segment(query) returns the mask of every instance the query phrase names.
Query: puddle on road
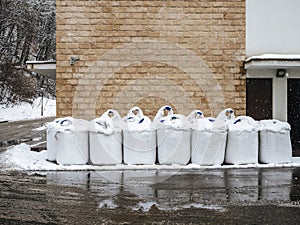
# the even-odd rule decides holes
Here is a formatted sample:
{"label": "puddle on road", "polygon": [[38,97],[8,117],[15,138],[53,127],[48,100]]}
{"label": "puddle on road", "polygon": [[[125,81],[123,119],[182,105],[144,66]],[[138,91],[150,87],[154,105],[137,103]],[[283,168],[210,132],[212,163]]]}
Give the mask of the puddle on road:
{"label": "puddle on road", "polygon": [[142,224],[146,222],[150,224],[162,224],[169,221],[173,224],[199,224],[199,220],[204,223],[223,224],[288,224],[298,224],[300,192],[300,168],[279,168],[273,169],[261,168],[259,169],[228,169],[181,171],[79,171],[44,172],[27,174],[16,171],[0,171],[1,209],[1,216],[7,221],[12,220],[21,223],[24,218],[32,222],[61,224],[65,223],[72,224],[102,223],[107,224]]}
{"label": "puddle on road", "polygon": [[193,208],[218,211],[222,212],[226,210],[226,206],[231,205],[264,204],[298,205],[294,202],[299,200],[300,196],[300,169],[283,168],[277,169],[262,168],[260,169],[236,169],[201,171],[179,171],[175,173],[171,171],[121,171],[61,172],[51,172],[46,175],[47,185],[51,185],[65,187],[75,187],[86,193],[93,193],[98,209],[108,209],[125,208],[129,210],[147,212],[151,210],[174,211]]}

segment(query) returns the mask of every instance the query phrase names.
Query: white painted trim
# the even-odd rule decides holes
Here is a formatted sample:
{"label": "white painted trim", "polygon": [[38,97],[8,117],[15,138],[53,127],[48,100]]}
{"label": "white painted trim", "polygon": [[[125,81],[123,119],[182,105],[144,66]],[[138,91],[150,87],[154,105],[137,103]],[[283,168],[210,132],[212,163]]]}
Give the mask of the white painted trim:
{"label": "white painted trim", "polygon": [[244,68],[247,69],[276,69],[283,68],[281,69],[296,68],[300,68],[300,61],[299,59],[295,60],[279,59],[278,60],[274,59],[250,59],[252,60],[247,60],[244,65]]}
{"label": "white painted trim", "polygon": [[277,61],[284,60],[300,60],[300,54],[261,54],[263,55],[258,55],[252,56],[246,59],[246,62],[257,59],[264,60],[279,60]]}
{"label": "white painted trim", "polygon": [[272,86],[272,98],[273,118],[276,119],[283,121],[287,121],[287,77],[281,78],[274,77],[272,81],[273,85]]}
{"label": "white painted trim", "polygon": [[272,78],[276,76],[276,73],[277,69],[247,69],[246,77],[249,78]]}

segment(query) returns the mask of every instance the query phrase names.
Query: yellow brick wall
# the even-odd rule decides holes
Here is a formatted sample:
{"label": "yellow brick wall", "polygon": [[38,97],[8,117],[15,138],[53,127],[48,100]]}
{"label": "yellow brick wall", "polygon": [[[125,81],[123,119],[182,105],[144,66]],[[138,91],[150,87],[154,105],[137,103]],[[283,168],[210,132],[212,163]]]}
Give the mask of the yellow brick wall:
{"label": "yellow brick wall", "polygon": [[[57,97],[57,117],[70,116],[88,119],[96,118],[109,108],[117,109],[123,117],[131,107],[137,105],[141,107],[145,114],[152,118],[160,107],[165,104],[172,105],[177,113],[186,114],[195,109],[200,109],[208,116],[216,116],[218,112],[226,107],[233,107],[238,115],[245,114],[245,77],[242,69],[245,56],[245,0],[201,0],[193,1],[173,0],[149,1],[139,0],[135,1],[131,0],[114,1],[106,0],[57,0]],[[71,55],[80,58],[74,65],[70,65]]]}

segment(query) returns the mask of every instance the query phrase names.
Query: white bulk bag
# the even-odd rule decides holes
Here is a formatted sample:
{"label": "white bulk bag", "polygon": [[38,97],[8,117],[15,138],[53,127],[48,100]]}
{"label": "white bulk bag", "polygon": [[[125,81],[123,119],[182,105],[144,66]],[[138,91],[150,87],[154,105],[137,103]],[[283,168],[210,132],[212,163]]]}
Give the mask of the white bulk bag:
{"label": "white bulk bag", "polygon": [[71,121],[66,119],[61,121],[62,127],[56,131],[55,136],[57,139],[57,151],[56,160],[58,164],[66,165],[79,164],[88,164],[88,151],[89,153],[88,144],[88,122],[83,120],[75,120]]}
{"label": "white bulk bag", "polygon": [[[46,124],[47,131],[47,135],[46,137],[47,141],[46,145],[47,149],[47,160],[52,161],[56,161],[57,149],[57,139],[56,132],[59,130],[64,126],[69,125],[69,123],[72,123],[73,119],[72,117],[66,117],[64,118],[58,118],[53,121]],[[60,122],[64,121],[63,123]],[[66,121],[68,121],[70,122],[66,122]]]}
{"label": "white bulk bag", "polygon": [[258,163],[258,128],[256,123],[251,117],[245,116],[237,117],[234,123],[230,124],[228,134],[226,150],[225,158],[225,162],[229,164],[249,164]]}
{"label": "white bulk bag", "polygon": [[183,115],[178,115],[174,114],[174,115],[167,116],[165,120],[157,127],[157,136],[158,156],[158,160],[160,164],[181,164],[185,165],[189,162],[190,158],[190,137],[191,135],[190,130],[190,126],[186,119]]}
{"label": "white bulk bag", "polygon": [[260,142],[259,161],[263,163],[287,163],[291,162],[292,158],[292,149],[290,137],[290,124],[276,120],[263,120],[259,122],[260,126]]}
{"label": "white bulk bag", "polygon": [[121,130],[116,125],[121,123],[121,118],[117,111],[110,109],[105,112],[101,117],[93,120],[90,125],[91,125],[89,132],[89,140],[90,160],[92,164],[97,165],[107,165],[118,164],[122,163],[122,134]]}
{"label": "white bulk bag", "polygon": [[156,158],[156,133],[152,126],[152,122],[148,117],[143,115],[143,113],[141,109],[137,107],[133,107],[129,112],[127,116],[124,120],[126,122],[123,131],[123,159],[125,164],[155,164]]}
{"label": "white bulk bag", "polygon": [[224,126],[222,130],[220,127],[214,127],[215,122],[215,118],[205,118],[203,119],[199,119],[198,121],[194,121],[192,132],[191,151],[191,162],[196,164],[203,165],[211,165],[222,164],[224,161],[226,144],[227,136],[227,132],[224,120]]}
{"label": "white bulk bag", "polygon": [[106,135],[101,133],[91,132],[90,130],[89,135],[90,156],[90,160],[92,164],[97,165],[109,165],[118,164],[122,163],[122,135],[121,131],[113,133],[112,135]]}
{"label": "white bulk bag", "polygon": [[123,135],[124,159],[124,163],[133,165],[136,164],[142,164],[149,165],[155,164],[156,158],[156,133],[154,130],[136,131],[125,130],[123,131]]}

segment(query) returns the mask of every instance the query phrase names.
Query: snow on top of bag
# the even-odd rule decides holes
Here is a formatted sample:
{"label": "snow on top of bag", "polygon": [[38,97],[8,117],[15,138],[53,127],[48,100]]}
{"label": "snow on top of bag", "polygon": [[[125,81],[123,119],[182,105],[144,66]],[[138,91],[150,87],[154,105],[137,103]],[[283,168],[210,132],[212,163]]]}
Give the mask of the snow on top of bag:
{"label": "snow on top of bag", "polygon": [[143,111],[138,107],[136,106],[129,110],[129,111],[126,117],[122,118],[125,123],[125,125],[123,127],[124,130],[137,131],[151,131],[153,130],[153,126],[152,122],[148,116],[144,116]]}
{"label": "snow on top of bag", "polygon": [[259,126],[259,130],[262,131],[268,131],[281,133],[282,132],[286,132],[287,130],[291,130],[290,124],[286,122],[283,122],[275,119],[272,119],[268,120],[262,120],[258,122]]}
{"label": "snow on top of bag", "polygon": [[209,117],[207,117],[202,119],[196,120],[194,120],[192,124],[192,128],[193,130],[202,131],[211,131],[213,128],[213,123],[215,122],[215,118]]}
{"label": "snow on top of bag", "polygon": [[73,123],[74,119],[71,117],[66,117],[62,118],[57,118],[53,121],[46,124],[47,129],[50,130],[54,130],[55,132],[58,131],[62,131],[66,129],[70,129],[73,130],[72,126],[71,126]]}
{"label": "snow on top of bag", "polygon": [[202,111],[200,110],[196,110],[192,111],[187,117],[187,120],[192,123],[194,123],[198,121],[199,120],[203,119],[204,117],[204,115]]}
{"label": "snow on top of bag", "polygon": [[121,117],[120,115],[116,110],[110,109],[108,110],[102,114],[100,118],[103,119],[109,119],[113,122],[115,123],[119,123],[120,119],[121,121]]}
{"label": "snow on top of bag", "polygon": [[172,107],[168,105],[164,105],[166,106],[161,107],[158,111],[155,117],[154,116],[154,120],[153,122],[156,128],[160,127],[165,121],[168,116],[170,116],[174,115],[174,113]]}
{"label": "snow on top of bag", "polygon": [[227,128],[226,124],[224,120],[221,120],[216,118],[210,117],[205,117],[207,118],[200,119],[193,123],[192,124],[192,128],[193,130],[202,131],[224,132],[228,129]]}
{"label": "snow on top of bag", "polygon": [[233,121],[235,118],[234,110],[231,108],[227,108],[225,109],[219,113],[218,117],[216,118],[219,120]]}
{"label": "snow on top of bag", "polygon": [[168,105],[165,105],[159,109],[154,119],[154,124],[156,129],[169,129],[182,130],[186,130],[190,129],[190,124],[185,116],[180,114],[174,114],[172,107]]}
{"label": "snow on top of bag", "polygon": [[119,114],[116,110],[110,109],[109,109],[101,115],[102,116],[91,121],[90,126],[90,131],[100,133],[107,135],[111,135],[115,132],[121,131],[120,130],[122,126],[122,122],[121,118]]}
{"label": "snow on top of bag", "polygon": [[183,130],[188,130],[191,128],[191,124],[190,124],[185,116],[180,114],[172,114],[174,115],[170,115],[164,118],[164,120],[156,124],[156,128],[159,129],[166,129]]}
{"label": "snow on top of bag", "polygon": [[[223,116],[221,116],[222,118],[223,119],[210,117],[205,118],[203,112],[199,110],[194,110],[189,114],[187,118],[190,123],[191,123],[191,127],[193,130],[202,131],[219,131],[223,132],[226,130],[227,130],[226,124],[224,119]],[[225,113],[220,114],[222,115],[225,114]]]}
{"label": "snow on top of bag", "polygon": [[44,125],[48,128],[46,129],[52,129],[59,128],[61,126],[61,122],[64,120],[69,120],[67,121],[73,122],[73,118],[71,117],[67,117],[63,118],[56,118],[54,121],[46,123],[46,125]]}
{"label": "snow on top of bag", "polygon": [[63,132],[68,130],[69,131],[84,131],[84,132],[89,130],[89,122],[85,120],[81,119],[77,119],[70,117],[66,117],[62,118],[58,118],[51,122],[46,124],[47,129],[51,129],[55,132]]}
{"label": "snow on top of bag", "polygon": [[252,118],[248,116],[240,116],[236,118],[233,123],[228,123],[229,127],[228,127],[230,131],[243,131],[247,132],[252,131],[258,131],[258,125],[256,121]]}
{"label": "snow on top of bag", "polygon": [[166,106],[161,107],[158,111],[154,119],[157,120],[162,120],[163,118],[167,118],[166,117],[174,114],[172,107],[168,105],[164,105]]}

